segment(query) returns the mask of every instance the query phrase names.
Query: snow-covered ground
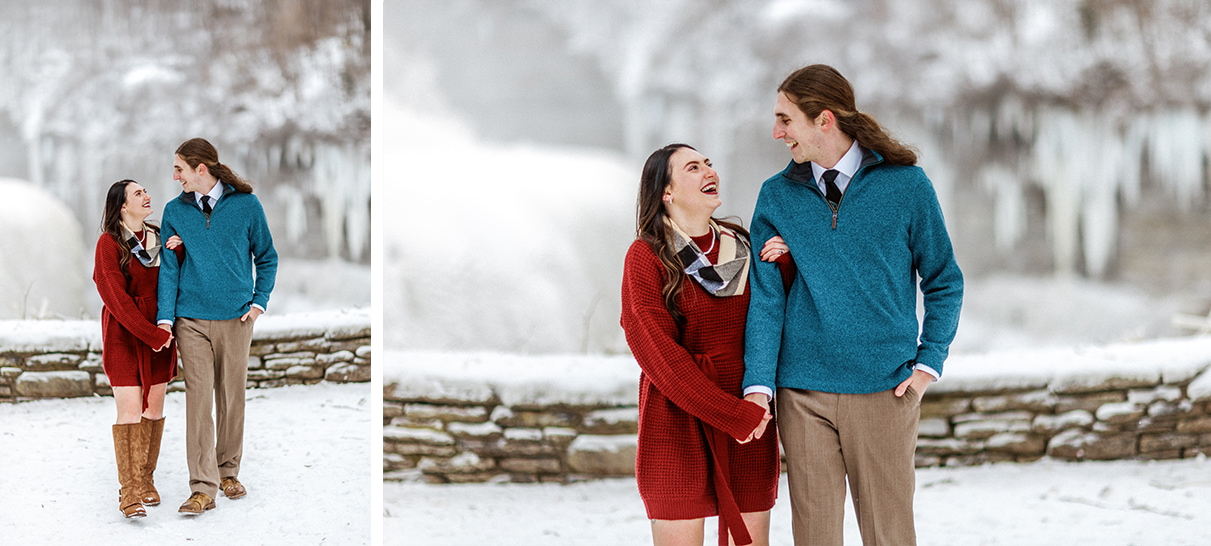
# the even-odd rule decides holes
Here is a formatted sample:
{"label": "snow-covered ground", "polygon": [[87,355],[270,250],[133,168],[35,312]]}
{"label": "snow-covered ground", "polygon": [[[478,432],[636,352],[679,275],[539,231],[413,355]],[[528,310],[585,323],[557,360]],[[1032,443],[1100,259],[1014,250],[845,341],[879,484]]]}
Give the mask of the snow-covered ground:
{"label": "snow-covered ground", "polygon": [[[1206,545],[1211,530],[1211,462],[1203,459],[1156,462],[1097,462],[1069,463],[1046,460],[1031,464],[996,464],[977,467],[919,469],[915,507],[918,543],[922,545],[1140,546],[1147,545]],[[389,483],[384,486],[383,544],[442,546],[474,544],[545,546],[647,544],[651,541],[649,525],[633,479],[613,479],[570,484],[527,484],[429,485],[413,483]],[[792,545],[789,497],[784,474],[778,500],[771,514],[771,545]],[[847,503],[845,545],[862,544],[851,508]],[[715,519],[706,521],[707,544],[715,544]]]}
{"label": "snow-covered ground", "polygon": [[181,516],[176,509],[190,494],[185,456],[184,393],[169,393],[165,404],[166,423],[159,464],[155,477],[163,502],[141,519],[125,520],[117,508],[117,479],[111,431],[115,413],[112,397],[38,401],[0,406],[0,544],[167,544],[362,545],[371,542],[371,466],[379,462],[376,408],[368,383],[287,387],[247,391],[245,446],[240,478],[250,493],[237,501],[218,496],[216,509],[195,517]]}

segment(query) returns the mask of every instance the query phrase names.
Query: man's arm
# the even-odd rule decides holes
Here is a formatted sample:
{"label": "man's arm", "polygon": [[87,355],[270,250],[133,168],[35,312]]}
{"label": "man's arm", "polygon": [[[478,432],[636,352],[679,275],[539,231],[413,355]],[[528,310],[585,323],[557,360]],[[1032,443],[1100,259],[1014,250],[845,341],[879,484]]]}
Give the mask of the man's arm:
{"label": "man's arm", "polygon": [[250,249],[253,259],[256,276],[254,287],[254,294],[250,309],[240,320],[246,320],[250,318],[254,320],[267,309],[269,298],[275,284],[278,259],[272,238],[262,206],[258,199],[255,203],[255,211],[250,232]]}
{"label": "man's arm", "polygon": [[[961,271],[957,264],[938,200],[931,184],[926,183],[918,193],[910,241],[914,268],[919,276],[925,311],[916,361],[918,366],[925,366],[941,375],[949,347],[956,334],[962,301],[964,281]],[[928,374],[925,370],[919,369],[913,373]]]}
{"label": "man's arm", "polygon": [[[745,374],[743,384],[746,397],[755,391],[772,398],[780,350],[786,301],[786,294],[778,267],[775,262],[766,262],[753,257],[750,268],[750,301],[746,325],[745,346]],[[756,207],[750,232],[752,241],[765,241],[778,234],[767,214],[770,207],[768,190],[763,187]]]}
{"label": "man's arm", "polygon": [[[171,326],[175,321],[175,313],[178,291],[180,272],[180,264],[174,252],[162,250],[158,277],[157,296],[158,300],[157,319],[157,325],[167,326],[167,330],[171,331]],[[177,233],[173,224],[173,217],[166,205],[161,227],[161,240],[166,241]]]}

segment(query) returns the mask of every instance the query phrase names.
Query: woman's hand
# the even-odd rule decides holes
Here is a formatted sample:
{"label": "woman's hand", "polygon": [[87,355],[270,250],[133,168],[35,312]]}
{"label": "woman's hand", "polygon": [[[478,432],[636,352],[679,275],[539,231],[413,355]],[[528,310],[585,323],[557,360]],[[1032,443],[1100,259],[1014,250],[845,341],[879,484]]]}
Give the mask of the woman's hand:
{"label": "woman's hand", "polygon": [[177,247],[182,245],[183,243],[181,239],[178,235],[172,235],[169,239],[165,241],[165,247],[170,250],[175,250]]}
{"label": "woman's hand", "polygon": [[157,327],[166,331],[169,332],[169,337],[167,341],[161,347],[153,349],[154,352],[158,352],[170,346],[172,342],[174,337],[172,334],[171,326],[164,324],[158,324]]}
{"label": "woman's hand", "polygon": [[760,253],[760,260],[768,262],[773,262],[784,254],[789,253],[789,247],[780,236],[775,236],[766,241]]}
{"label": "woman's hand", "polygon": [[772,414],[769,411],[769,405],[767,395],[760,393],[751,393],[743,398],[765,409],[765,414],[762,420],[750,435],[746,439],[737,441],[742,445],[756,439],[761,439],[768,424],[772,418]]}

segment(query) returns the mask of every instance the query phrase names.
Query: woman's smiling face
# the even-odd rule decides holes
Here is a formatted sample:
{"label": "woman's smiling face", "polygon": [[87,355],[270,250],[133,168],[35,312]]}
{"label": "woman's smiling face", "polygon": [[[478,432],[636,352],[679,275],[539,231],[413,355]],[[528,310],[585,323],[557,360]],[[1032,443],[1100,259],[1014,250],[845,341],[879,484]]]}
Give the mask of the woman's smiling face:
{"label": "woman's smiling face", "polygon": [[127,184],[125,189],[126,195],[126,200],[122,210],[137,220],[143,220],[153,212],[151,206],[151,199],[149,195],[143,187],[137,183],[132,182]]}
{"label": "woman's smiling face", "polygon": [[670,175],[670,182],[665,191],[665,206],[678,208],[690,215],[711,214],[722,204],[718,194],[719,186],[719,175],[711,166],[711,161],[694,149],[682,147],[669,157]]}

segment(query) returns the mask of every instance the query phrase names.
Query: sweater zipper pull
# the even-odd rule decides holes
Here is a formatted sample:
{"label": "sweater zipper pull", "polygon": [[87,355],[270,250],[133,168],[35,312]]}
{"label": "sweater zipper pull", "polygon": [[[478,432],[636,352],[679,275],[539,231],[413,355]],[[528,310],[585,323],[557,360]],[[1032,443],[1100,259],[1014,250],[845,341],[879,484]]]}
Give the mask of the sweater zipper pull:
{"label": "sweater zipper pull", "polygon": [[834,209],[832,215],[832,229],[834,230],[836,229],[837,217],[837,213],[836,209]]}

